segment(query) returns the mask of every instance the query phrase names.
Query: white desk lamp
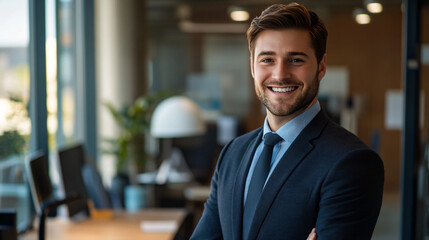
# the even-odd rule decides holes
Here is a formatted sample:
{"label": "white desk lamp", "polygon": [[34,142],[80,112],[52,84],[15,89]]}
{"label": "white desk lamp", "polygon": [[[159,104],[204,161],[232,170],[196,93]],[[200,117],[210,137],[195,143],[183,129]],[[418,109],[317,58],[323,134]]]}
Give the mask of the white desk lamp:
{"label": "white desk lamp", "polygon": [[[158,138],[164,138],[168,144],[165,145],[168,149],[169,157],[163,161],[156,176],[156,183],[162,184],[168,181],[166,180],[179,181],[188,181],[192,178],[186,164],[180,151],[176,149],[172,149],[172,138],[178,138],[196,136],[204,134],[206,130],[206,126],[199,108],[195,103],[188,98],[183,96],[174,96],[163,101],[156,107],[151,120],[151,127],[150,131],[152,136]],[[184,172],[177,171],[180,166],[188,169]]]}

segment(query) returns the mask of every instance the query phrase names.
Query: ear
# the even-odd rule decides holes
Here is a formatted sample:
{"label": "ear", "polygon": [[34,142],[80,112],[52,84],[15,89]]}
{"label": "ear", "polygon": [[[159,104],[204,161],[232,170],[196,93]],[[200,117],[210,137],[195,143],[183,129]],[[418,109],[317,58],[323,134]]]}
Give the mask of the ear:
{"label": "ear", "polygon": [[254,65],[253,58],[253,54],[250,54],[250,60],[251,72],[253,79],[254,77]]}
{"label": "ear", "polygon": [[324,76],[326,72],[327,62],[327,57],[326,53],[325,53],[322,58],[323,59],[319,62],[318,69],[318,79],[320,83],[321,80]]}

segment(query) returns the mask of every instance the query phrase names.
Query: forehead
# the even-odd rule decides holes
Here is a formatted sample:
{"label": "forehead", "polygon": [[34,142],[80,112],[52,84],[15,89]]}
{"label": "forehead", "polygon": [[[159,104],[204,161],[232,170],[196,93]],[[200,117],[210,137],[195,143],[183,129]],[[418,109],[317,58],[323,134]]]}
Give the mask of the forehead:
{"label": "forehead", "polygon": [[291,29],[273,30],[264,30],[260,32],[255,42],[255,47],[254,52],[257,57],[260,52],[272,52],[280,54],[285,54],[288,52],[303,52],[309,55],[314,55],[315,57],[315,52],[313,48],[309,32],[307,30],[299,29]]}

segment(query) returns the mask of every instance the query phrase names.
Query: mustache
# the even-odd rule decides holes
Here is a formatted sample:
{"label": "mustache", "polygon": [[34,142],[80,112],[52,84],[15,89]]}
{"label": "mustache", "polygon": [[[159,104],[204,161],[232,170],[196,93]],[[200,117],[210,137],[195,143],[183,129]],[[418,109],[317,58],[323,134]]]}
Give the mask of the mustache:
{"label": "mustache", "polygon": [[267,81],[263,83],[263,86],[266,87],[270,85],[280,86],[281,88],[281,86],[296,85],[302,85],[302,83],[301,82],[290,79],[286,79],[288,80],[278,81]]}

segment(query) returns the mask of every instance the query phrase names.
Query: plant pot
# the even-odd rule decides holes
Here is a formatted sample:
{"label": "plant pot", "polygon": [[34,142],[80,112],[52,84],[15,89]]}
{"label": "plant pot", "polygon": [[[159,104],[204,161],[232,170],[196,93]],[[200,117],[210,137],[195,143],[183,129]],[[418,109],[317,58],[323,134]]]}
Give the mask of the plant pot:
{"label": "plant pot", "polygon": [[124,197],[125,205],[125,209],[130,212],[135,212],[144,208],[147,206],[147,191],[145,187],[137,185],[129,185],[125,187]]}

